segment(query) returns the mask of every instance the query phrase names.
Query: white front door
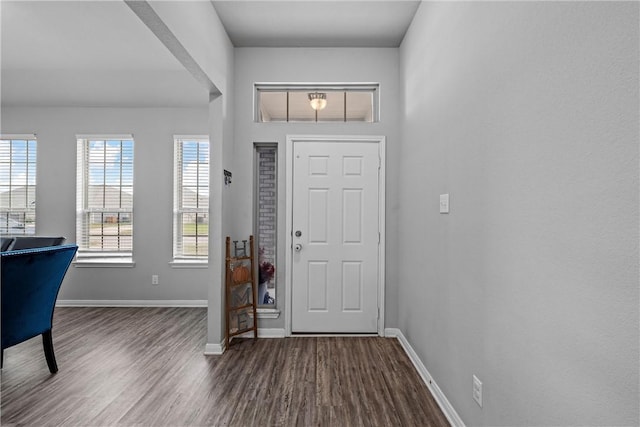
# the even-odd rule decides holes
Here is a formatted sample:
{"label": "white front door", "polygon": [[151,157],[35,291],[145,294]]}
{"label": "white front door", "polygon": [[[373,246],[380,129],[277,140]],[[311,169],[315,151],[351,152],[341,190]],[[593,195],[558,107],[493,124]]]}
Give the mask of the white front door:
{"label": "white front door", "polygon": [[374,333],[378,331],[379,248],[380,243],[379,224],[379,190],[380,144],[374,141],[355,142],[345,141],[298,141],[293,145],[292,259],[292,332],[323,333]]}

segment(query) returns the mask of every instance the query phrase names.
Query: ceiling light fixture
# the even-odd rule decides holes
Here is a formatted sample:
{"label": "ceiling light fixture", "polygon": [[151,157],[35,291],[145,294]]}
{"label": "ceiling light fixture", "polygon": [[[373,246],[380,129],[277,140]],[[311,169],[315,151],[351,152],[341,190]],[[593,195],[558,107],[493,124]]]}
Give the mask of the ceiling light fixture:
{"label": "ceiling light fixture", "polygon": [[325,108],[327,104],[326,95],[326,93],[314,92],[313,93],[309,93],[308,95],[312,109],[317,110],[315,111],[321,110]]}

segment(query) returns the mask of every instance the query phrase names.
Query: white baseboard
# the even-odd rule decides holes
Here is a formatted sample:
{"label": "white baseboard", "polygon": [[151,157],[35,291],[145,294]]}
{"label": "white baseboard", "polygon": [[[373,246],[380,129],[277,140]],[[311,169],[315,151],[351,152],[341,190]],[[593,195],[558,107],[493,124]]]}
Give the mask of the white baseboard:
{"label": "white baseboard", "polygon": [[207,343],[205,347],[204,354],[207,355],[221,355],[223,354],[225,349],[224,346],[224,341],[221,343]]}
{"label": "white baseboard", "polygon": [[[285,338],[285,332],[283,328],[258,328],[258,338]],[[249,331],[241,335],[238,335],[238,337],[249,338],[253,337],[253,332]]]}
{"label": "white baseboard", "polygon": [[[285,338],[285,334],[284,329],[278,328],[258,328],[258,338]],[[225,350],[224,339],[220,344],[212,343],[206,343],[204,354],[207,355],[222,355]],[[250,331],[243,334],[236,336],[232,338],[253,338],[253,331]]]}
{"label": "white baseboard", "polygon": [[258,319],[275,319],[279,318],[280,314],[280,310],[268,308],[257,308],[257,315]]}
{"label": "white baseboard", "polygon": [[57,307],[208,307],[208,300],[59,300],[55,303]]}
{"label": "white baseboard", "polygon": [[433,396],[451,425],[455,427],[465,427],[464,423],[444,394],[432,377],[406,338],[400,330],[396,328],[385,328],[385,337],[393,337],[397,338],[403,348],[424,382]]}

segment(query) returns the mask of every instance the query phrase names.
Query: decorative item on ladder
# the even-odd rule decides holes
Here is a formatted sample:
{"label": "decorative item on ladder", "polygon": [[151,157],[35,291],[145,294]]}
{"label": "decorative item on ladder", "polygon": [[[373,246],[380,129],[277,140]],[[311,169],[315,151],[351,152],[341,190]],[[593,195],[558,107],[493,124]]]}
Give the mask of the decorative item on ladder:
{"label": "decorative item on ladder", "polygon": [[225,348],[229,348],[229,342],[232,337],[253,331],[254,339],[257,338],[257,313],[256,306],[257,290],[254,263],[254,240],[252,235],[249,239],[249,252],[247,256],[246,239],[239,246],[238,241],[234,241],[234,254],[231,256],[231,239],[227,235],[226,242],[226,277],[225,281],[226,309]]}

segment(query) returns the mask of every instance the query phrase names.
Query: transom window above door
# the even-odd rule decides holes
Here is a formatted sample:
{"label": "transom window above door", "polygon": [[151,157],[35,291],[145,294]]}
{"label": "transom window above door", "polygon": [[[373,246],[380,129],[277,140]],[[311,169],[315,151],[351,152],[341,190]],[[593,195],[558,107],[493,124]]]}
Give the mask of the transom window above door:
{"label": "transom window above door", "polygon": [[266,83],[255,83],[255,121],[260,123],[273,122],[366,122],[372,123],[379,121],[379,83],[317,84],[312,83],[298,84]]}

